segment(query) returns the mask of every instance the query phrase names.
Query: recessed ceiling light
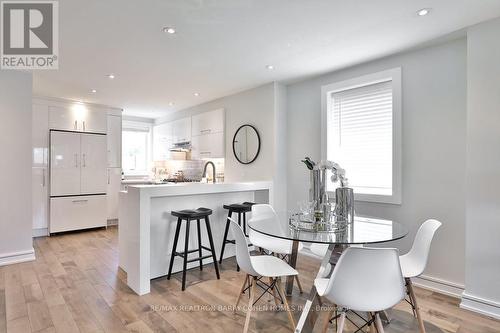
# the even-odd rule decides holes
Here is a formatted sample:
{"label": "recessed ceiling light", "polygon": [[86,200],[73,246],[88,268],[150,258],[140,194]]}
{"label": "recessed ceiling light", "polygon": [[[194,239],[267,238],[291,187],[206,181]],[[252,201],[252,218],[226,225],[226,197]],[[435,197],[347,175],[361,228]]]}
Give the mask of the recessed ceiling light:
{"label": "recessed ceiling light", "polygon": [[169,106],[173,106],[175,104],[173,102],[169,102],[168,104]]}
{"label": "recessed ceiling light", "polygon": [[114,79],[115,77],[115,75],[113,74],[109,74],[106,76],[110,79]]}
{"label": "recessed ceiling light", "polygon": [[97,93],[97,90],[96,89],[92,89],[91,92],[92,93]]}
{"label": "recessed ceiling light", "polygon": [[195,93],[194,94],[195,97],[197,97],[201,95],[197,92]]}
{"label": "recessed ceiling light", "polygon": [[163,30],[163,32],[170,34],[174,34],[176,33],[176,29],[172,27],[165,27],[161,30]]}
{"label": "recessed ceiling light", "polygon": [[266,69],[271,70],[275,69],[274,68],[274,66],[272,65],[266,65]]}
{"label": "recessed ceiling light", "polygon": [[429,14],[431,10],[430,8],[425,8],[418,10],[417,13],[418,16],[425,16]]}

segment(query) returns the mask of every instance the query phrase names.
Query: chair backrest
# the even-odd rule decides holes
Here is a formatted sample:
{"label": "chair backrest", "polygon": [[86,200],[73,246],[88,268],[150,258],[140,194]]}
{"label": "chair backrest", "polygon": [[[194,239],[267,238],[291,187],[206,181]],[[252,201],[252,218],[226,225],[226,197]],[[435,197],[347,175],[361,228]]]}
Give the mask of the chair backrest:
{"label": "chair backrest", "polygon": [[229,217],[231,229],[235,240],[236,246],[236,256],[237,262],[240,268],[245,272],[253,276],[258,276],[258,274],[253,268],[251,261],[250,254],[248,249],[248,245],[243,231],[236,221]]}
{"label": "chair backrest", "polygon": [[271,205],[267,204],[256,204],[252,206],[252,219],[271,218],[278,218],[278,217],[274,209]]}
{"label": "chair backrest", "polygon": [[440,221],[433,219],[429,219],[422,224],[417,232],[411,250],[404,256],[410,259],[412,263],[413,269],[416,273],[415,274],[419,275],[423,273],[425,269],[428,259],[430,251],[431,244],[436,231],[439,229],[442,224]]}
{"label": "chair backrest", "polygon": [[366,312],[376,312],[391,308],[402,300],[405,296],[404,281],[400,266],[399,257],[399,253],[397,249],[375,248],[364,248],[352,247],[345,250],[339,259],[330,278],[329,283],[324,296],[332,302],[339,306],[354,310]]}

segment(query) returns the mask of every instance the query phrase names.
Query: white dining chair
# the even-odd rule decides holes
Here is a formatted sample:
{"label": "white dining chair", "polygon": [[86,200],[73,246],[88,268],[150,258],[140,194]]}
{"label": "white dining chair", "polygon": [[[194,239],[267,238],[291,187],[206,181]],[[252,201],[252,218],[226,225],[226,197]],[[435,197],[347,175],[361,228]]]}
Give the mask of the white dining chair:
{"label": "white dining chair", "polygon": [[[263,249],[268,253],[278,255],[280,258],[288,261],[289,257],[292,253],[292,241],[269,236],[263,234],[255,231],[250,228],[249,233],[249,242],[256,247]],[[249,224],[252,220],[267,219],[269,220],[270,228],[282,228],[277,214],[271,205],[267,204],[256,204],[252,206],[252,215]],[[300,293],[304,293],[298,275],[295,276]],[[299,243],[299,252],[304,244]]]}
{"label": "white dining chair", "polygon": [[400,266],[398,249],[350,247],[346,249],[340,257],[330,278],[318,278],[314,282],[318,295],[329,301],[336,306],[326,317],[323,331],[327,332],[329,321],[334,311],[340,311],[337,327],[337,333],[343,333],[346,317],[346,312],[350,310],[370,313],[369,325],[375,323],[378,333],[384,333],[379,313],[394,306],[404,299],[405,295],[404,281]]}
{"label": "white dining chair", "polygon": [[412,307],[413,312],[418,321],[421,333],[425,333],[426,331],[414,291],[411,279],[419,276],[424,272],[428,259],[432,241],[437,230],[441,227],[442,223],[434,219],[429,219],[421,225],[415,237],[412,247],[409,252],[404,255],[400,256],[401,269],[406,285],[406,291],[409,298],[409,302]]}
{"label": "white dining chair", "polygon": [[[257,285],[263,289],[265,294],[270,289],[277,305],[278,303],[278,297],[283,303],[292,327],[295,328],[295,322],[287,302],[286,296],[281,286],[281,277],[298,276],[298,272],[284,261],[274,256],[266,255],[250,256],[246,238],[243,231],[236,221],[231,218],[231,227],[236,245],[236,256],[237,262],[241,270],[246,273],[245,279],[238,295],[234,310],[237,310],[241,297],[245,290],[249,289],[249,301],[243,333],[249,332],[248,331],[252,308],[254,304]],[[269,280],[269,285],[262,280],[266,278]]]}

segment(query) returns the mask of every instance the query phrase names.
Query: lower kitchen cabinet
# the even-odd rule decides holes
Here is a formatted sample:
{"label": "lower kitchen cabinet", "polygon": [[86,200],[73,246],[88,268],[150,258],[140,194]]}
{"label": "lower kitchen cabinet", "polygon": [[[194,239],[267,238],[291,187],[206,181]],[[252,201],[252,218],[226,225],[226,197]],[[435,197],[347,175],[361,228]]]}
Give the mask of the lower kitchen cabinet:
{"label": "lower kitchen cabinet", "polygon": [[107,183],[107,220],[113,220],[118,219],[119,205],[119,193],[121,190],[121,176],[122,168],[108,168]]}
{"label": "lower kitchen cabinet", "polygon": [[54,233],[75,230],[77,230],[107,226],[107,200],[106,195],[93,195],[89,196],[59,197],[50,199],[50,233]]}

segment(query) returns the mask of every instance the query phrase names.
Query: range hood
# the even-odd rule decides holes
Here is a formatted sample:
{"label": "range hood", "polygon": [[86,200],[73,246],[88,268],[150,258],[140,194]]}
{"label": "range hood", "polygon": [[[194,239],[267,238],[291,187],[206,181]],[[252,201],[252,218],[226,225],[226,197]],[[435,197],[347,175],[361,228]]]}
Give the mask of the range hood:
{"label": "range hood", "polygon": [[186,142],[182,142],[174,143],[173,145],[169,150],[169,151],[174,152],[187,152],[191,151],[191,142],[189,141],[184,141]]}

